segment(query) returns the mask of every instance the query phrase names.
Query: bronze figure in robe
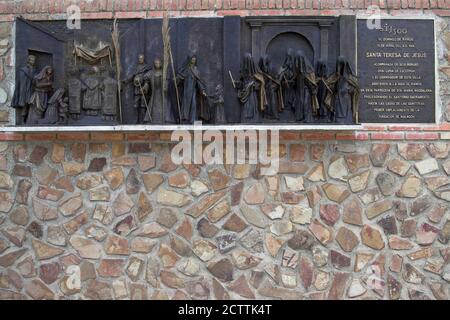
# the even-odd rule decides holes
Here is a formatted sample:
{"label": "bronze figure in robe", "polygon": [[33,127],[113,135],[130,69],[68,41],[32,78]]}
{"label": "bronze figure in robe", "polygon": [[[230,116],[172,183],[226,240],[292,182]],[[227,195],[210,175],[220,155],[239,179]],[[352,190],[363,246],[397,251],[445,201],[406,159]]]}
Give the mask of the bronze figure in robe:
{"label": "bronze figure in robe", "polygon": [[145,78],[145,82],[150,93],[148,104],[149,109],[146,114],[144,123],[151,123],[156,124],[171,123],[175,122],[170,102],[167,95],[168,81],[166,80],[164,85],[163,80],[162,62],[160,58],[155,58],[153,66],[153,69],[146,73]]}
{"label": "bronze figure in robe", "polygon": [[137,117],[136,124],[143,124],[147,112],[148,102],[148,85],[145,81],[146,74],[153,68],[145,63],[145,58],[144,54],[138,54],[138,64],[135,69],[131,77],[123,82],[125,83],[132,82],[133,85],[134,103],[133,105],[137,113]]}
{"label": "bronze figure in robe", "polygon": [[79,69],[73,68],[69,73],[70,78],[68,80],[68,98],[69,102],[68,113],[72,119],[77,120],[80,118],[82,106],[82,83],[79,78]]}
{"label": "bronze figure in robe", "polygon": [[295,101],[296,97],[295,90],[295,84],[294,51],[291,47],[287,51],[284,61],[278,75],[278,79],[281,83],[282,88],[283,104],[284,107],[282,112],[280,114],[280,120],[288,122],[295,121],[295,115],[294,117],[295,107]]}
{"label": "bronze figure in robe", "polygon": [[82,84],[83,98],[83,108],[88,116],[97,116],[102,109],[103,84],[102,80],[99,73],[100,71],[98,67],[94,66],[89,74],[85,78],[81,80]]}
{"label": "bronze figure in robe", "polygon": [[251,54],[247,53],[244,57],[242,68],[240,75],[240,79],[235,85],[238,91],[238,97],[242,105],[241,118],[241,123],[259,123],[262,119],[262,115],[265,111],[267,104],[264,76],[257,70]]}
{"label": "bronze figure in robe", "polygon": [[188,56],[182,67],[178,72],[176,78],[179,89],[180,99],[180,106],[181,112],[180,119],[182,124],[191,124],[198,120],[207,122],[211,119],[207,99],[206,86],[205,82],[201,79],[197,65],[197,57],[194,55]]}
{"label": "bronze figure in robe", "polygon": [[333,112],[325,102],[326,95],[329,90],[327,83],[328,76],[327,65],[325,61],[319,60],[316,66],[316,76],[317,92],[317,96],[319,107],[317,117],[317,121],[323,123],[327,123],[332,122]]}
{"label": "bronze figure in robe", "polygon": [[358,81],[349,63],[345,57],[341,56],[337,58],[336,68],[336,72],[328,78],[327,83],[329,90],[326,97],[325,102],[329,108],[334,111],[334,122],[341,124],[347,124],[358,123],[359,102],[360,92]]}
{"label": "bronze figure in robe", "polygon": [[305,56],[303,52],[300,50],[296,52],[294,65],[295,67],[295,109],[295,117],[296,121],[310,123],[314,122],[316,116],[319,108],[317,98],[317,87],[314,70],[311,64]]}
{"label": "bronze figure in robe", "polygon": [[263,55],[260,59],[259,64],[259,68],[261,73],[264,78],[265,84],[265,89],[267,101],[266,102],[267,104],[265,110],[265,118],[279,120],[279,113],[283,111],[284,107],[283,97],[282,90],[281,81],[277,79],[273,72],[271,63],[269,55]]}
{"label": "bronze figure in robe", "polygon": [[223,86],[220,84],[216,86],[216,87],[214,95],[211,97],[211,101],[212,109],[211,114],[213,121],[214,124],[225,124],[227,123],[224,106],[224,96],[223,98],[224,91]]}
{"label": "bronze figure in robe", "polygon": [[30,108],[28,117],[26,123],[30,125],[35,125],[40,124],[45,113],[48,105],[48,99],[53,89],[53,68],[50,66],[46,66],[33,78],[33,93],[30,99]]}
{"label": "bronze figure in robe", "polygon": [[27,64],[23,66],[18,70],[14,93],[12,98],[11,107],[16,108],[20,114],[22,122],[25,123],[27,118],[29,105],[30,101],[33,91],[33,81],[35,74],[35,69],[36,57],[33,55],[29,55],[27,59]]}
{"label": "bronze figure in robe", "polygon": [[53,94],[48,101],[48,106],[42,123],[45,124],[55,125],[62,124],[66,124],[67,114],[67,98],[64,98],[65,90],[59,87]]}
{"label": "bronze figure in robe", "polygon": [[102,119],[109,121],[114,121],[117,115],[118,97],[118,86],[117,81],[115,78],[114,71],[110,71],[110,74],[103,80],[104,96],[104,100],[102,112]]}

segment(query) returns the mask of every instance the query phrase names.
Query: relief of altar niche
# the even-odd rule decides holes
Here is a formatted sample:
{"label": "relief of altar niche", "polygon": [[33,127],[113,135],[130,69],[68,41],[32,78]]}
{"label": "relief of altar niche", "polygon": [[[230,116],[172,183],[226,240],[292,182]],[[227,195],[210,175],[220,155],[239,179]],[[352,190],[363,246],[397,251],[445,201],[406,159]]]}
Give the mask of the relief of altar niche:
{"label": "relief of altar niche", "polygon": [[246,123],[344,124],[353,124],[358,122],[359,99],[359,88],[355,65],[356,46],[355,41],[356,22],[354,16],[343,16],[339,17],[245,17],[246,25],[242,33],[244,39],[241,49],[243,56],[238,77],[234,78],[231,72],[232,84],[237,93],[241,108],[239,123]]}

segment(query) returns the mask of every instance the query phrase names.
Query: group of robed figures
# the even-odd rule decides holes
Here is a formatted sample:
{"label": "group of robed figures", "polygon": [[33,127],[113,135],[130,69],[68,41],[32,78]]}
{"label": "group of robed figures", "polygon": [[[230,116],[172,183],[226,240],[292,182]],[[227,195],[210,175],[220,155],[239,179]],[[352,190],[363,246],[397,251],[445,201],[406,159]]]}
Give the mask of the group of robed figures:
{"label": "group of robed figures", "polygon": [[53,90],[53,68],[50,66],[46,66],[36,73],[36,57],[30,54],[27,59],[27,63],[18,70],[15,89],[11,104],[17,111],[22,123],[29,125],[48,124],[65,124],[68,105],[68,100],[64,95],[64,89]]}
{"label": "group of robed figures", "polygon": [[134,92],[134,107],[137,113],[137,124],[165,124],[175,123],[190,124],[200,120],[209,123],[221,124],[226,123],[224,110],[223,87],[217,84],[213,95],[207,95],[207,86],[205,82],[201,77],[197,65],[197,59],[196,55],[188,56],[186,60],[176,74],[175,83],[172,87],[176,86],[175,93],[177,98],[172,100],[168,93],[170,85],[169,80],[163,76],[162,59],[155,58],[152,66],[145,64],[145,57],[141,53],[138,58],[138,65],[131,78],[124,82],[133,82]]}
{"label": "group of robed figures", "polygon": [[[326,61],[319,60],[315,70],[301,50],[295,53],[290,48],[280,69],[276,73],[267,54],[261,57],[257,66],[250,53],[244,56],[239,81],[231,79],[241,105],[240,123],[284,122],[352,124],[358,122],[359,97],[360,91],[357,79],[348,61],[342,56],[337,59],[335,73],[328,74]],[[168,96],[169,80],[162,81],[161,59],[155,58],[153,66],[145,65],[144,56],[140,55],[137,69],[133,76],[135,95],[134,105],[138,115],[137,123],[171,123],[192,124],[196,121],[214,124],[227,124],[224,107],[223,85],[216,85],[214,95],[208,95],[206,82],[202,78],[198,68],[196,55],[189,55],[177,73],[174,81],[176,88],[176,101]],[[171,103],[176,103],[173,109]]]}
{"label": "group of robed figures", "polygon": [[239,81],[231,79],[238,93],[238,97],[242,106],[241,123],[259,123],[265,120],[280,122],[325,123],[350,124],[358,122],[358,115],[360,91],[357,79],[348,61],[341,55],[337,60],[335,73],[328,74],[326,61],[319,60],[315,70],[302,51],[298,51],[294,54],[293,50],[289,49],[281,67],[277,71],[273,68],[269,55],[263,55],[256,66],[252,56],[248,53],[244,56]]}
{"label": "group of robed figures", "polygon": [[[246,54],[243,60],[239,81],[231,79],[241,106],[240,123],[285,122],[312,123],[329,123],[348,124],[357,123],[360,91],[357,79],[348,61],[343,56],[337,59],[335,72],[328,74],[326,61],[318,61],[315,70],[302,51],[295,52],[289,49],[282,65],[277,72],[273,66],[269,55],[262,56],[257,66],[250,54]],[[197,55],[189,55],[172,79],[177,99],[169,96],[169,81],[163,74],[163,60],[155,57],[152,65],[146,65],[144,54],[140,54],[136,68],[129,79],[122,81],[126,83],[131,82],[133,86],[134,98],[133,104],[137,114],[136,124],[168,124],[172,123],[191,124],[197,121],[214,124],[227,124],[222,84],[216,85],[213,95],[207,95],[208,87],[197,68]],[[68,112],[72,118],[79,119],[80,109],[69,105],[75,100],[66,98],[64,89],[53,90],[53,69],[49,65],[35,74],[35,57],[30,54],[26,65],[19,69],[12,106],[18,109],[23,123],[28,125],[49,124],[66,124]],[[103,119],[110,120],[115,119],[117,98],[112,101],[102,99],[104,88],[100,86],[98,91],[99,101],[97,108],[89,108],[93,101],[85,101],[83,107],[88,115],[103,114]],[[91,88],[87,85],[83,96],[89,98],[88,92]],[[110,93],[118,98],[121,92]],[[88,77],[80,82],[87,83],[90,78]],[[117,84],[110,87],[117,91]],[[72,91],[69,85],[69,98]],[[105,77],[114,82],[112,77]],[[81,94],[77,101],[82,101]]]}

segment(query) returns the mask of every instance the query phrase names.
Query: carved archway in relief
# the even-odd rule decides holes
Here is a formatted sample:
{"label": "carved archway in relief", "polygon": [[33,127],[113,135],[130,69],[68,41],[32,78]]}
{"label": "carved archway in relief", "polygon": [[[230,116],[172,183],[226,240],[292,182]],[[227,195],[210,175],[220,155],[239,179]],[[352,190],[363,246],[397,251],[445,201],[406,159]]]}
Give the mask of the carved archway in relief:
{"label": "carved archway in relief", "polygon": [[314,51],[313,47],[307,38],[299,33],[295,32],[284,32],[277,35],[270,40],[266,48],[265,53],[271,57],[273,67],[279,68],[282,64],[285,58],[286,53],[289,48],[293,48],[294,53],[298,50],[302,50],[311,63],[311,64],[315,64],[314,57]]}

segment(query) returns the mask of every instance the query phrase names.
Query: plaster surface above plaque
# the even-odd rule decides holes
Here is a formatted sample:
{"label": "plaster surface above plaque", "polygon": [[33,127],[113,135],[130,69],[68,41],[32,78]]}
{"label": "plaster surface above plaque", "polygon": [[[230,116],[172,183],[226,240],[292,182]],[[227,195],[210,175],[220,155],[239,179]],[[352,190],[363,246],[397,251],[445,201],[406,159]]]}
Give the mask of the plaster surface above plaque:
{"label": "plaster surface above plaque", "polygon": [[378,30],[366,19],[357,19],[357,60],[359,84],[361,89],[360,110],[360,121],[364,123],[435,123],[436,117],[435,34],[434,19],[382,19]]}

